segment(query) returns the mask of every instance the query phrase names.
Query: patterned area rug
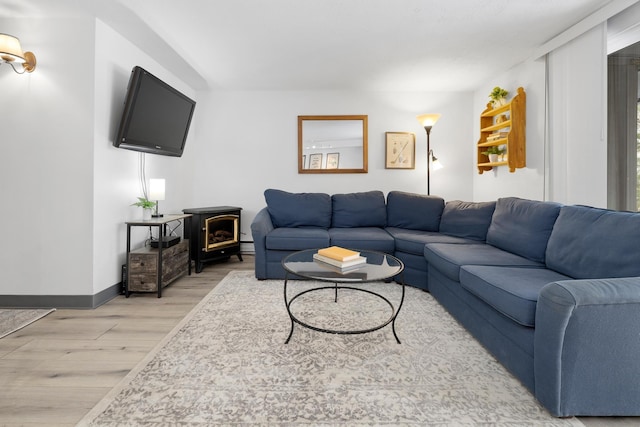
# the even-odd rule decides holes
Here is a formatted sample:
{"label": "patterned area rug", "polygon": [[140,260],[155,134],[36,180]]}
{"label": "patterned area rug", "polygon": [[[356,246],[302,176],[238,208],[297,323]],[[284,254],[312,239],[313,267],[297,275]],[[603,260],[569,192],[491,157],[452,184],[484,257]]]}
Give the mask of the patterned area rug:
{"label": "patterned area rug", "polygon": [[[282,281],[257,281],[251,271],[237,271],[229,274],[175,329],[160,345],[84,418],[80,425],[107,426],[142,426],[165,425],[195,426],[212,425],[411,425],[582,426],[577,419],[556,419],[536,402],[532,395],[476,342],[428,293],[407,287],[405,303],[398,317],[396,329],[402,344],[397,344],[390,326],[363,335],[341,335],[327,334],[296,326],[289,344],[285,344],[291,324],[284,305]],[[291,305],[295,315],[313,325],[341,330],[379,323],[389,317],[390,308],[384,301],[367,293],[345,290],[339,292],[337,304],[332,290],[307,293]],[[402,289],[398,284],[369,283],[393,302],[398,302]],[[289,290],[295,292],[314,284],[310,282],[293,282]]]}
{"label": "patterned area rug", "polygon": [[23,328],[47,315],[56,309],[0,309],[0,339]]}

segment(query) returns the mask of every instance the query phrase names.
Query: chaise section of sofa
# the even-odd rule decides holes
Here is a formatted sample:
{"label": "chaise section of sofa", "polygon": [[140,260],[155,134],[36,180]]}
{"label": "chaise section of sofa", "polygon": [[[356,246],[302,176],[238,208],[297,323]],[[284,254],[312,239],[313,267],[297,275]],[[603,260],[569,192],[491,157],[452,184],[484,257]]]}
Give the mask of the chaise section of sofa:
{"label": "chaise section of sofa", "polygon": [[563,206],[550,237],[546,253],[546,267],[574,278],[570,280],[552,282],[542,289],[538,301],[536,315],[535,358],[535,395],[555,416],[579,415],[640,415],[640,279],[640,213],[620,212],[584,206]]}
{"label": "chaise section of sofa", "polygon": [[[640,214],[619,212],[580,206],[569,206],[509,198],[498,200],[487,241],[491,249],[479,256],[477,248],[427,246],[424,253],[430,265],[430,291],[496,358],[521,380],[550,412],[557,416],[586,415],[640,415],[640,363],[635,356],[640,344],[640,246],[633,243],[640,240]],[[506,258],[495,251],[507,252]],[[481,255],[492,255],[483,260]]]}

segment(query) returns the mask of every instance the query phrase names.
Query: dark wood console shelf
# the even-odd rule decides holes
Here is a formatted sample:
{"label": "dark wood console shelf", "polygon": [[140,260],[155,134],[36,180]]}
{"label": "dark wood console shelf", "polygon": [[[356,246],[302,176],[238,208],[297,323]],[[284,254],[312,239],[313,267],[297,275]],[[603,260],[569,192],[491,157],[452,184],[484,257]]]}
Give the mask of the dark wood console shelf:
{"label": "dark wood console shelf", "polygon": [[162,251],[162,256],[161,269],[158,268],[160,258],[159,255],[159,249],[155,248],[146,247],[134,250],[129,253],[128,284],[128,288],[129,292],[158,292],[158,271],[161,271],[161,283],[163,288],[188,272],[189,252],[189,240],[182,240],[181,242]]}
{"label": "dark wood console shelf", "polygon": [[[157,292],[157,298],[161,297],[163,288],[185,274],[191,274],[190,250],[190,229],[186,225],[186,221],[192,216],[188,214],[179,214],[175,215],[165,215],[159,218],[126,222],[127,228],[127,256],[126,277],[124,289],[126,298],[133,292]],[[134,226],[157,227],[158,231],[158,248],[152,248],[146,247],[131,251],[131,230]],[[162,243],[166,237],[167,224],[176,221],[185,220],[184,233],[185,239],[171,247],[165,248]]]}

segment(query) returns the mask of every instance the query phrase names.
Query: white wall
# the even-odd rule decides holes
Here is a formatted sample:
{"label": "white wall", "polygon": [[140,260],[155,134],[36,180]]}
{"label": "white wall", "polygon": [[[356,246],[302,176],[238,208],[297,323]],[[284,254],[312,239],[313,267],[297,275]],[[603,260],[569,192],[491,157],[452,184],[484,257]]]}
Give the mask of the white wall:
{"label": "white wall", "polygon": [[526,93],[526,168],[517,169],[512,174],[506,166],[496,167],[479,175],[476,165],[475,150],[474,154],[473,198],[477,201],[495,200],[500,197],[512,196],[540,200],[545,199],[544,190],[544,150],[545,96],[545,64],[543,60],[526,62],[512,69],[500,74],[477,90],[474,97],[473,130],[474,143],[480,139],[480,115],[486,107],[489,100],[488,95],[496,85],[509,90],[509,99],[516,94],[518,87],[523,87]]}
{"label": "white wall", "polygon": [[[142,193],[139,178],[140,153],[117,148],[112,145],[122,113],[127,86],[132,68],[137,64],[193,99],[197,98],[195,92],[179,79],[125,38],[98,19],[96,23],[95,66],[95,134],[93,142],[94,148],[94,192],[95,226],[93,230],[94,269],[93,274],[93,294],[120,282],[120,266],[126,262],[126,221],[141,218],[142,209],[131,206]],[[194,142],[198,118],[197,112],[185,146],[185,152],[181,158],[144,154],[147,181],[151,178],[166,178],[166,200],[159,203],[159,213],[180,213],[192,198],[192,183],[194,179],[191,166],[196,156]],[[146,227],[134,227],[132,231],[132,249],[141,246],[148,233]]]}
{"label": "white wall", "polygon": [[583,204],[600,207],[607,207],[606,86],[606,24],[602,24],[555,50],[549,54],[549,125],[550,131],[549,148],[549,199],[566,204]]}
{"label": "white wall", "polygon": [[[93,295],[119,282],[121,265],[125,262],[126,230],[124,221],[141,216],[140,209],[130,206],[141,193],[138,178],[139,154],[111,146],[119,121],[130,71],[134,65],[140,65],[195,99],[195,92],[132,44],[99,20],[78,18],[26,18],[1,20],[3,30],[22,39],[23,48],[36,54],[38,65],[34,74],[17,75],[7,66],[0,67],[0,82],[6,102],[0,103],[0,116],[4,119],[3,154],[0,158],[0,198],[3,204],[0,215],[9,247],[0,252],[0,269],[4,273],[0,284],[0,295]],[[192,200],[192,166],[196,154],[191,146],[198,131],[193,125],[182,159],[146,154],[147,178],[160,177],[167,179],[167,200],[159,205],[162,212],[178,212]],[[134,247],[144,239],[146,230],[136,229]],[[74,47],[71,61],[69,46]]]}
{"label": "white wall", "polygon": [[0,20],[2,31],[20,37],[23,49],[35,52],[39,64],[33,74],[16,75],[7,65],[0,66],[0,84],[3,101],[0,106],[3,128],[0,159],[0,199],[2,203],[0,214],[4,244],[0,254],[0,295],[70,295],[91,294],[93,260],[92,253],[93,207],[92,202],[93,150],[93,122],[92,118],[94,65],[93,61],[94,23],[91,19],[50,17],[45,19],[14,18]]}
{"label": "white wall", "polygon": [[[269,187],[294,192],[325,192],[330,194],[359,191],[380,190],[386,193],[391,189],[426,194],[426,133],[416,119],[416,114],[437,112],[443,115],[431,131],[431,147],[445,168],[432,173],[431,193],[448,199],[471,200],[472,151],[468,148],[472,145],[472,129],[467,124],[473,121],[471,101],[471,93],[379,93],[326,91],[274,92],[214,91],[203,97],[199,113],[197,150],[198,154],[195,164],[194,207],[227,205],[243,207],[242,241],[252,241],[249,225],[258,210],[265,206],[263,191]],[[356,114],[368,115],[368,173],[324,175],[297,174],[297,115],[352,115]],[[416,168],[412,170],[389,170],[384,167],[384,136],[387,131],[412,132],[416,134]]]}

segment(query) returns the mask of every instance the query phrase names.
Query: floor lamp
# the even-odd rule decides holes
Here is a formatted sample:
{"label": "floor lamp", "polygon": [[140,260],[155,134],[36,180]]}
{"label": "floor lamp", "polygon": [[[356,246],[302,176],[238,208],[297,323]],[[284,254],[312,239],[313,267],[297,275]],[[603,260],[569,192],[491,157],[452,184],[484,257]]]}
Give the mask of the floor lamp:
{"label": "floor lamp", "polygon": [[430,132],[433,126],[437,122],[441,115],[442,114],[424,114],[417,116],[418,121],[424,126],[427,136],[427,195],[430,195],[430,176],[431,162],[432,158],[436,161],[435,157],[430,147]]}

